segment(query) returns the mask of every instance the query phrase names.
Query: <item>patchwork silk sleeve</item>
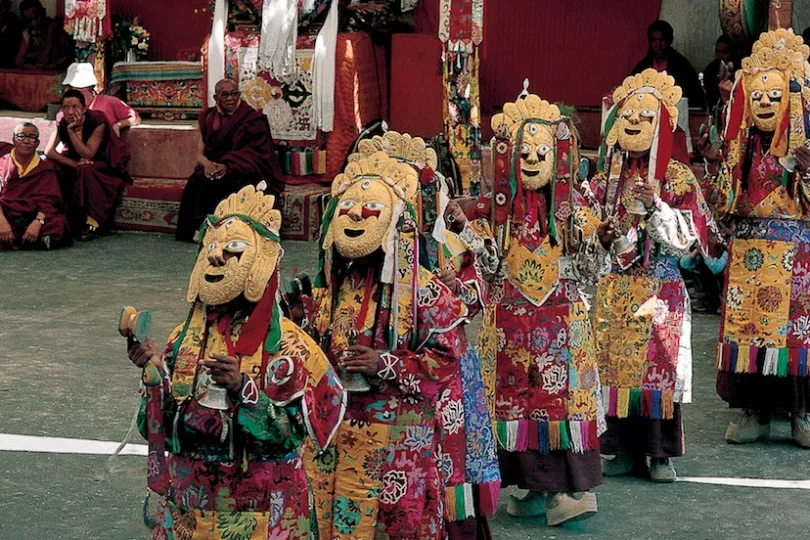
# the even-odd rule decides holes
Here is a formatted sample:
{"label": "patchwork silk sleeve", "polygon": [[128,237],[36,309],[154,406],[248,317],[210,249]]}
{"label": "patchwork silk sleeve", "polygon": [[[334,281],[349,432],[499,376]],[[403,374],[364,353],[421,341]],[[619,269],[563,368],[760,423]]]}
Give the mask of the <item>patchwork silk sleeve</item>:
{"label": "patchwork silk sleeve", "polygon": [[415,394],[432,393],[456,375],[458,358],[464,351],[458,332],[458,327],[467,321],[468,311],[465,305],[444,285],[427,271],[420,271],[420,287],[417,303],[417,346],[414,350],[402,348],[380,355],[379,366],[377,376],[380,380],[397,385],[403,394]]}
{"label": "patchwork silk sleeve", "polygon": [[[182,325],[174,329],[162,354],[162,365],[159,367],[150,362],[145,365],[142,371],[141,387],[140,391],[141,401],[138,418],[138,430],[145,439],[149,440],[150,428],[154,437],[159,432],[161,437],[165,437],[170,431],[177,405],[171,394],[171,378],[169,365],[175,343],[182,329]],[[164,426],[170,427],[166,430]]]}
{"label": "patchwork silk sleeve", "polygon": [[573,277],[579,282],[586,285],[593,285],[611,270],[610,251],[606,250],[599,239],[597,229],[601,221],[587,204],[583,196],[577,195],[575,199],[575,211],[573,223],[574,229],[574,254],[572,258],[572,265]]}
{"label": "patchwork silk sleeve", "polygon": [[287,319],[282,319],[283,337],[280,351],[267,360],[267,369],[264,375],[264,391],[259,391],[254,380],[244,376],[245,380],[240,396],[236,417],[239,428],[255,442],[286,453],[298,448],[305,437],[309,436],[318,452],[327,447],[342,420],[346,404],[346,394],[335,372],[320,348],[301,330]]}
{"label": "patchwork silk sleeve", "polygon": [[662,194],[664,198],[656,200],[656,207],[647,219],[647,229],[651,240],[660,246],[665,254],[680,257],[690,253],[696,246],[704,256],[708,255],[709,235],[711,229],[716,230],[717,226],[696,179],[690,168],[683,164],[671,160],[666,173],[666,193]]}
{"label": "patchwork silk sleeve", "polygon": [[475,263],[483,277],[492,276],[497,272],[500,262],[498,250],[493,238],[490,228],[489,223],[482,219],[471,222],[468,221],[462,232],[458,235],[461,240],[475,256]]}

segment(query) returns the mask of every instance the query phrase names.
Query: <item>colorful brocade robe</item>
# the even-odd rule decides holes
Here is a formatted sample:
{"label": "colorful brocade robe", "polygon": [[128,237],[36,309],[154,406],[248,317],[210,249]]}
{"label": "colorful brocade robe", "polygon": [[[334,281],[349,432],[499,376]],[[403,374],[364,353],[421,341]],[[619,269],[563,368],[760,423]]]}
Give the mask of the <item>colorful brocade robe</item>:
{"label": "colorful brocade robe", "polygon": [[[466,320],[467,309],[440,281],[424,268],[418,268],[417,294],[414,299],[415,327],[390,347],[389,336],[391,285],[381,283],[377,272],[351,270],[336,282],[334,296],[316,291],[316,314],[331,313],[328,330],[321,340],[333,364],[349,344],[347,337],[353,329],[360,333],[356,343],[382,351],[378,374],[370,378],[371,390],[367,392],[350,392],[345,416],[331,445],[321,457],[307,460],[307,469],[313,484],[321,539],[344,538],[438,539],[444,536],[444,483],[439,471],[442,456],[438,453],[440,434],[437,404],[444,392],[457,375],[459,358],[464,351],[457,327]],[[457,409],[449,420],[460,427],[465,419]],[[325,306],[324,301],[331,301],[333,307]],[[315,321],[316,330],[324,326]]]}
{"label": "colorful brocade robe", "polygon": [[647,162],[644,158],[627,162],[621,159],[612,160],[608,174],[598,173],[590,183],[606,214],[618,217],[623,235],[611,248],[612,272],[598,282],[595,304],[595,323],[598,358],[603,387],[603,402],[608,416],[622,418],[638,415],[658,420],[673,418],[674,403],[691,403],[692,356],[691,351],[691,313],[688,295],[678,265],[679,258],[698,247],[705,256],[709,231],[716,225],[694,175],[688,166],[672,159],[667,166],[656,207],[645,215],[629,212],[641,203],[632,195],[637,178],[647,178]]}
{"label": "colorful brocade robe", "polygon": [[[493,406],[498,450],[509,452],[535,451],[546,456],[554,450],[581,453],[599,448],[598,434],[604,431],[604,420],[600,412],[600,384],[589,314],[579,287],[588,282],[594,282],[606,271],[607,255],[595,235],[598,222],[578,193],[571,192],[572,204],[563,206],[567,214],[560,221],[560,238],[576,239],[575,243],[554,243],[546,230],[545,218],[539,214],[546,205],[543,193],[526,191],[526,210],[524,215],[512,215],[508,251],[502,255],[501,269],[490,286],[489,301],[479,344],[485,380],[495,398]],[[496,366],[494,373],[488,366]]]}
{"label": "colorful brocade robe", "polygon": [[240,366],[246,382],[237,401],[228,398],[228,409],[220,411],[199,405],[205,388],[197,361],[214,353],[232,354],[233,343],[237,341],[246,316],[209,309],[197,302],[185,326],[178,327],[169,340],[162,368],[147,363],[143,375],[144,394],[139,422],[140,432],[148,440],[148,487],[160,496],[153,539],[235,539],[263,540],[272,538],[309,539],[317,529],[311,513],[312,495],[302,461],[302,445],[308,439],[319,448],[327,447],[341,420],[346,396],[338,377],[319,347],[292,322],[282,318],[280,351],[272,355],[262,347],[251,357],[243,357]]}
{"label": "colorful brocade robe", "polygon": [[[493,425],[477,352],[469,341],[465,332],[461,330],[459,335],[465,349],[459,361],[459,372],[439,398],[437,418],[443,428],[439,446],[440,468],[445,486],[445,516],[448,521],[460,521],[468,518],[494,515],[499,501],[500,475],[494,439]],[[491,271],[497,270],[497,250],[491,245],[487,246],[469,223],[459,235],[448,231],[444,244],[439,244],[431,237],[422,236],[425,256],[419,259],[431,269],[451,270],[456,276],[458,289],[457,296],[468,307],[470,319],[486,308],[487,288],[480,266],[488,266]]]}
{"label": "colorful brocade robe", "polygon": [[787,173],[777,158],[765,150],[760,134],[752,134],[748,140],[748,167],[734,168],[724,163],[714,183],[714,200],[720,213],[732,219],[733,237],[729,249],[718,355],[718,370],[732,373],[786,377],[807,377],[810,345],[810,183],[802,181],[800,173]]}

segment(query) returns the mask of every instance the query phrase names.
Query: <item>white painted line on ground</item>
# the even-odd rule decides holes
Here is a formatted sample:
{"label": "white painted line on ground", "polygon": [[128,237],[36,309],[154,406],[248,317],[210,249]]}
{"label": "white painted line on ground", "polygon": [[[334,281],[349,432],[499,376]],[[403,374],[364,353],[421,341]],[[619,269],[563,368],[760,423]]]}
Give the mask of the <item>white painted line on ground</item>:
{"label": "white painted line on ground", "polygon": [[760,488],[793,489],[803,489],[810,490],[810,480],[790,480],[768,479],[743,478],[727,477],[679,477],[676,481],[683,482],[743,487]]}
{"label": "white painted line on ground", "polygon": [[[47,453],[70,454],[112,455],[121,443],[117,442],[80,439],[7,434],[0,433],[0,451],[34,452]],[[126,444],[118,455],[130,455],[147,456],[147,444]]]}
{"label": "white painted line on ground", "polygon": [[[8,434],[0,433],[0,451],[7,451],[70,454],[103,455],[112,455],[120,443],[112,441],[105,441],[80,439]],[[794,480],[764,479],[729,477],[679,477],[676,481],[702,484],[757,488],[796,489],[810,490],[810,480]],[[144,444],[126,444],[119,455],[129,455],[146,456],[148,447]]]}

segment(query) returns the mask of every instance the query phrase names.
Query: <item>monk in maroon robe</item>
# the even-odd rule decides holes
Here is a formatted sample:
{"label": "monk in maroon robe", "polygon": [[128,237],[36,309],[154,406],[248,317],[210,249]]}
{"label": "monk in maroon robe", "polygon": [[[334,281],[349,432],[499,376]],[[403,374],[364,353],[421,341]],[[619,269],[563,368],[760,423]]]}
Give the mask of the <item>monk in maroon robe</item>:
{"label": "monk in maroon robe", "polygon": [[84,96],[78,90],[67,90],[62,97],[62,117],[46,148],[48,158],[56,163],[59,171],[63,198],[68,205],[68,217],[72,228],[81,232],[79,240],[94,240],[101,231],[106,231],[111,227],[117,202],[125,183],[131,182],[126,170],[129,159],[128,151],[124,143],[112,130],[103,112],[87,110]]}
{"label": "monk in maroon robe", "polygon": [[63,245],[66,235],[66,220],[61,211],[62,203],[60,188],[55,168],[51,162],[41,160],[36,151],[39,141],[39,131],[33,124],[25,123],[14,129],[14,147],[10,153],[0,157],[0,251],[19,248],[50,249]]}
{"label": "monk in maroon robe", "polygon": [[256,186],[264,180],[267,193],[280,194],[284,187],[284,178],[275,151],[274,143],[266,116],[241,100],[237,85],[231,79],[222,79],[216,86],[214,97],[216,106],[203,112],[198,120],[202,137],[197,158],[198,163],[185,188],[178,216],[177,239],[185,241],[193,240],[196,233],[206,216],[214,211],[219,202],[248,184]]}

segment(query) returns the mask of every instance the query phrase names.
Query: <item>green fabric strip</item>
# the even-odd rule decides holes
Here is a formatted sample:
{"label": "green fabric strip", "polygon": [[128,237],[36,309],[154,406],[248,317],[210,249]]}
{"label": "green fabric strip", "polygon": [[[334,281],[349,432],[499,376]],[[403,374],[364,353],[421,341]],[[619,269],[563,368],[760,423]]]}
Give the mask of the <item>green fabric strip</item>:
{"label": "green fabric strip", "polygon": [[507,437],[507,429],[506,422],[502,421],[498,421],[496,425],[497,439],[497,445],[499,449],[506,449]]}
{"label": "green fabric strip", "polygon": [[459,486],[456,486],[454,490],[456,499],[456,520],[462,520],[466,515],[465,501],[464,490],[464,486],[463,485]]}
{"label": "green fabric strip", "polygon": [[282,335],[280,310],[277,302],[274,305],[273,312],[268,332],[265,343],[265,350],[268,354],[273,355],[277,354],[280,349]]}
{"label": "green fabric strip", "polygon": [[632,416],[633,415],[641,415],[642,405],[642,390],[635,388],[630,390],[629,403],[628,414]]}
{"label": "green fabric strip", "polygon": [[[236,218],[248,224],[257,232],[262,236],[267,238],[276,242],[280,242],[280,238],[278,234],[269,230],[260,222],[246,215],[233,213],[220,217],[212,214],[207,217],[206,223],[215,226],[227,219],[232,218]],[[200,240],[202,243],[202,234]]]}
{"label": "green fabric strip", "polygon": [[605,162],[607,150],[607,145],[605,141],[608,135],[612,129],[615,123],[619,108],[617,103],[609,112],[608,116],[606,119],[604,132],[602,134],[603,142],[600,147],[599,155],[597,165],[597,171],[601,172],[605,172]]}
{"label": "green fabric strip", "polygon": [[338,201],[337,197],[333,197],[328,204],[325,210],[321,225],[319,244],[319,256],[318,271],[315,280],[315,288],[322,288],[326,287],[326,280],[324,274],[326,253],[323,247],[323,243],[326,237],[326,234],[334,216],[337,207]]}
{"label": "green fabric strip", "polygon": [[548,212],[547,216],[548,226],[548,232],[554,244],[558,244],[559,242],[556,224],[555,210],[556,180],[558,171],[557,167],[558,155],[558,147],[555,142],[553,153],[553,159],[552,164],[553,170],[550,189],[550,199],[547,204]]}
{"label": "green fabric strip", "polygon": [[560,421],[560,449],[565,450],[569,450],[571,445],[570,444],[570,439],[568,431],[568,421]]}
{"label": "green fabric strip", "polygon": [[777,375],[780,377],[784,377],[788,376],[789,370],[789,348],[780,348],[778,354],[778,358]]}

